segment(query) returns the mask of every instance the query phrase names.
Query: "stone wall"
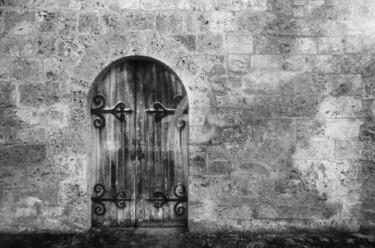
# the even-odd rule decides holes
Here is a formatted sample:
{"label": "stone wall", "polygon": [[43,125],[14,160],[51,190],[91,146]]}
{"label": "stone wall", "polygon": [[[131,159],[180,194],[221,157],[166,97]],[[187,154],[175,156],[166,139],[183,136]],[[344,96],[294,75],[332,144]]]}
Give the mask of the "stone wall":
{"label": "stone wall", "polygon": [[190,108],[189,227],[191,231],[245,230],[299,228],[342,228],[351,230],[374,231],[375,223],[375,119],[374,115],[375,75],[375,0],[101,0],[0,0],[0,231],[83,231],[90,228],[90,125],[91,89],[97,75],[115,60],[130,55],[150,56],[163,62],[180,76],[188,92]]}

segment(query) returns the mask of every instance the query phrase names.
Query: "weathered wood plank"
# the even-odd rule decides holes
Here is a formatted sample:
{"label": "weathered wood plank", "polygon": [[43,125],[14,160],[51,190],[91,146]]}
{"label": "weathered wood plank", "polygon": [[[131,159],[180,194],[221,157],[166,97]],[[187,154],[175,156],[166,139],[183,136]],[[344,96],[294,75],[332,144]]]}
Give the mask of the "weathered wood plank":
{"label": "weathered wood plank", "polygon": [[[97,87],[94,95],[103,94],[107,100],[106,107],[113,107],[120,101],[125,102],[126,107],[134,110],[132,114],[126,114],[125,121],[121,121],[111,114],[105,116],[107,123],[103,130],[93,128],[93,140],[96,144],[95,149],[96,153],[92,185],[102,183],[108,191],[105,196],[114,198],[118,192],[124,191],[127,197],[135,200],[128,202],[126,209],[119,209],[112,203],[105,203],[108,212],[103,216],[97,216],[93,213],[93,225],[116,226],[131,226],[152,224],[169,226],[186,224],[187,214],[179,218],[175,215],[173,209],[175,202],[165,203],[160,209],[156,209],[153,203],[146,200],[154,197],[153,192],[160,191],[168,198],[175,198],[174,187],[179,183],[184,184],[187,189],[188,163],[188,129],[186,125],[183,129],[176,127],[177,116],[170,114],[163,117],[162,121],[156,123],[153,115],[144,111],[149,108],[153,108],[153,103],[157,101],[162,103],[167,108],[176,108],[174,97],[179,94],[187,96],[182,84],[175,74],[165,67],[152,61],[134,59],[120,62],[105,73]],[[184,118],[187,124],[187,117],[185,113]]]}

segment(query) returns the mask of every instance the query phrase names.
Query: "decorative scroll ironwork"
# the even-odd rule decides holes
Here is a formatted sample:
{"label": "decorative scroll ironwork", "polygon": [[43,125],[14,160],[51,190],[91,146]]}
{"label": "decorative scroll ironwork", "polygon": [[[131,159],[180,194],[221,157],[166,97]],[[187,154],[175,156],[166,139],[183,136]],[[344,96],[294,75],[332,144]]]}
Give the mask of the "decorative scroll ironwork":
{"label": "decorative scroll ironwork", "polygon": [[[153,109],[149,109],[145,110],[147,114],[148,113],[154,114],[154,118],[155,122],[160,122],[164,117],[168,115],[173,114],[176,112],[180,114],[186,114],[188,113],[188,109],[186,109],[182,110],[180,106],[178,106],[178,104],[182,99],[183,98],[180,94],[173,98],[178,108],[174,109],[166,108],[162,103],[158,102],[153,103]],[[181,127],[180,128],[185,126],[185,121],[181,118],[177,118],[177,122],[176,123],[177,127]]]}
{"label": "decorative scroll ironwork", "polygon": [[187,202],[188,198],[186,194],[186,189],[182,184],[178,184],[178,185],[174,187],[174,195],[178,198],[167,198],[163,193],[159,191],[155,191],[153,194],[154,198],[152,199],[146,199],[149,201],[154,202],[154,206],[156,209],[160,209],[163,205],[169,202],[176,202],[173,209],[174,209],[174,213],[178,216],[182,216],[185,214],[186,210],[185,206],[183,206],[183,203]]}
{"label": "decorative scroll ironwork", "polygon": [[98,195],[95,197],[91,197],[91,201],[95,204],[94,211],[95,214],[100,215],[104,215],[106,211],[106,210],[105,206],[103,202],[112,202],[118,207],[116,208],[122,209],[126,207],[126,201],[132,201],[132,199],[127,199],[125,193],[122,191],[117,193],[115,198],[102,198],[106,191],[105,188],[102,184],[96,184],[94,187],[94,192]]}
{"label": "decorative scroll ironwork", "polygon": [[105,114],[111,114],[115,116],[118,120],[123,121],[125,120],[125,113],[131,113],[134,111],[133,110],[125,108],[125,103],[123,102],[119,102],[112,108],[105,108],[106,98],[102,95],[96,95],[93,100],[94,104],[98,107],[91,109],[91,114],[96,115],[97,117],[94,121],[94,126],[101,129],[105,126],[106,122],[104,115]]}

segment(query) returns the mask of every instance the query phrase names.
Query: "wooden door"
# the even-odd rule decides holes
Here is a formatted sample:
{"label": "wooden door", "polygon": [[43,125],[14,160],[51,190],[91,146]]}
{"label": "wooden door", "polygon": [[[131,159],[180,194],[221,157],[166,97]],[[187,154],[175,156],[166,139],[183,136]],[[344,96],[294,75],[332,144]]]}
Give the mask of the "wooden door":
{"label": "wooden door", "polygon": [[92,226],[176,226],[187,225],[187,194],[188,156],[188,103],[185,90],[179,78],[169,69],[163,65],[153,60],[141,58],[133,58],[120,61],[111,66],[100,78],[94,93],[91,112],[93,121],[92,130],[93,134],[94,160],[92,179],[93,190],[92,197]]}

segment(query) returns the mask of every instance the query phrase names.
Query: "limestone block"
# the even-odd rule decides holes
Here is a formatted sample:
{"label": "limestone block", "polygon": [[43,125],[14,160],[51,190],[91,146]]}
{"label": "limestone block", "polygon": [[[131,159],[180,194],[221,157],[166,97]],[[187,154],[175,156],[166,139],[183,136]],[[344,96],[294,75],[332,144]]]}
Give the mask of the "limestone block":
{"label": "limestone block", "polygon": [[241,76],[235,75],[228,75],[230,76],[222,75],[214,75],[210,77],[209,76],[209,80],[211,85],[211,89],[215,94],[217,96],[224,96],[228,93],[230,92],[234,92],[241,93],[242,91],[242,87]]}
{"label": "limestone block", "polygon": [[[243,77],[243,92],[247,94],[275,94],[279,93],[288,94],[294,94],[294,82],[295,78],[300,78],[296,74],[292,72],[288,72],[265,70],[254,70]],[[295,80],[299,82],[299,79]]]}
{"label": "limestone block", "polygon": [[187,17],[187,22],[186,20],[187,26],[187,31],[190,33],[205,33],[209,31],[210,29],[210,14],[206,12],[201,12],[196,11],[189,13],[189,15]]}
{"label": "limestone block", "polygon": [[17,116],[24,122],[30,125],[37,124],[43,124],[58,127],[63,127],[67,125],[65,115],[66,117],[67,107],[60,104],[56,104],[53,108],[51,105],[51,107],[45,110],[38,110],[30,111],[30,109],[20,110]]}
{"label": "limestone block", "polygon": [[231,93],[223,96],[216,96],[216,100],[217,104],[218,107],[222,107],[239,108],[248,108],[248,107],[244,99],[241,94],[235,93]]}
{"label": "limestone block", "polygon": [[232,109],[231,111],[227,111],[227,109],[221,108],[219,109],[212,109],[209,113],[207,117],[207,121],[210,125],[215,126],[224,127],[228,127],[238,125],[242,125],[246,116],[243,116],[245,112],[240,109]]}
{"label": "limestone block", "polygon": [[258,11],[266,11],[268,9],[267,2],[262,0],[250,0],[248,1],[244,0],[242,1],[248,4],[248,6],[252,6],[250,7],[251,9],[249,10]]}
{"label": "limestone block", "polygon": [[16,145],[12,146],[3,147],[0,151],[0,160],[2,165],[7,166],[14,166],[21,167],[25,165],[29,165],[41,163],[45,159],[46,155],[46,149],[45,145]]}
{"label": "limestone block", "polygon": [[6,33],[17,34],[17,35],[30,34],[34,33],[36,31],[35,18],[35,12],[31,11],[8,11],[4,13],[3,12],[4,24],[4,30]]}
{"label": "limestone block", "polygon": [[47,165],[40,165],[36,164],[35,166],[27,166],[25,176],[26,184],[29,188],[29,190],[34,191],[41,191],[41,195],[46,194],[55,194],[54,198],[57,198],[58,181],[59,182],[65,178],[57,172],[56,167]]}
{"label": "limestone block", "polygon": [[256,69],[281,69],[282,67],[282,56],[274,55],[252,55],[251,58],[251,68]]}
{"label": "limestone block", "polygon": [[121,12],[118,12],[114,10],[107,10],[105,11],[101,11],[99,14],[99,21],[98,19],[99,25],[99,33],[102,34],[108,34],[117,32],[121,32],[122,24],[123,21],[121,16]]}
{"label": "limestone block", "polygon": [[274,1],[274,11],[275,11],[281,14],[286,15],[292,15],[292,0],[278,0]]}
{"label": "limestone block", "polygon": [[306,55],[297,55],[291,56],[287,55],[283,57],[283,64],[282,66],[283,70],[292,71],[312,72],[314,65],[315,61],[315,57]]}
{"label": "limestone block", "polygon": [[47,82],[63,83],[66,82],[70,75],[72,74],[73,68],[75,64],[73,59],[69,58],[47,58],[43,60],[44,64],[44,80]]}
{"label": "limestone block", "polygon": [[242,35],[244,34],[239,35],[235,35],[232,33],[224,36],[224,40],[223,47],[224,51],[228,53],[253,53],[253,37],[248,35]]}
{"label": "limestone block", "polygon": [[83,9],[91,7],[91,2],[90,0],[86,1],[76,0],[62,0],[58,1],[42,0],[33,1],[23,0],[4,0],[0,5],[12,7],[29,8],[44,8],[48,9],[59,8]]}
{"label": "limestone block", "polygon": [[344,53],[345,41],[343,38],[339,37],[319,37],[318,40],[319,54],[342,54]]}
{"label": "limestone block", "polygon": [[12,71],[13,69],[12,77],[16,80],[23,82],[31,83],[36,82],[40,82],[41,78],[42,78],[43,68],[43,63],[41,59],[18,58],[17,58],[12,61]]}
{"label": "limestone block", "polygon": [[154,29],[155,24],[154,23],[155,15],[154,13],[146,12],[126,12],[120,16],[121,20],[120,25],[117,30],[115,29],[113,30],[119,32],[133,30],[150,30]]}
{"label": "limestone block", "polygon": [[360,96],[362,93],[362,79],[361,75],[357,74],[358,75],[336,75],[328,76],[328,80],[329,82],[328,87],[328,91],[330,95],[339,97],[342,96]]}
{"label": "limestone block", "polygon": [[47,134],[47,138],[48,142],[47,149],[49,154],[53,155],[61,153],[82,154],[87,154],[88,149],[90,136],[89,134],[90,130],[87,126],[67,126],[60,129],[54,130],[50,130]]}
{"label": "limestone block", "polygon": [[336,118],[334,119],[327,119],[326,126],[325,134],[328,136],[333,137],[343,137],[341,138],[348,137],[358,137],[360,128],[360,126],[362,122],[356,119],[352,118]]}
{"label": "limestone block", "polygon": [[356,36],[349,36],[345,37],[345,49],[344,47],[345,53],[358,53],[362,51],[363,49],[362,39],[360,37]]}
{"label": "limestone block", "polygon": [[359,54],[348,54],[343,57],[342,62],[342,71],[343,73],[362,74],[362,75],[367,77],[374,76],[372,59],[370,54],[361,54],[357,53]]}
{"label": "limestone block", "polygon": [[255,54],[277,54],[278,50],[278,44],[277,39],[275,36],[271,35],[268,36],[264,35],[259,35],[254,37],[255,49]]}
{"label": "limestone block", "polygon": [[176,39],[175,40],[183,45],[190,51],[196,51],[196,35],[175,35],[172,37]]}
{"label": "limestone block", "polygon": [[23,84],[19,85],[20,104],[23,106],[33,106],[31,107],[49,106],[54,105],[60,101],[61,92],[60,92],[58,83],[51,83],[44,84]]}
{"label": "limestone block", "polygon": [[[24,182],[25,174],[25,168],[20,168],[16,166],[2,166],[0,169],[0,182],[3,188],[4,189],[17,187],[21,187],[25,185],[25,180]],[[6,204],[7,200],[5,197],[1,203]]]}
{"label": "limestone block", "polygon": [[245,206],[245,201],[243,201],[242,205],[240,202],[236,203],[234,203],[231,201],[227,201],[223,200],[217,205],[214,212],[218,219],[225,219],[227,220],[232,219],[232,221],[237,218],[237,223],[228,223],[228,226],[230,226],[234,228],[234,226],[238,225],[240,229],[241,231],[242,229],[242,222],[239,220],[245,220],[252,219],[252,209],[250,203],[249,205],[250,201]]}
{"label": "limestone block", "polygon": [[[190,58],[190,56],[183,55],[181,56],[177,56],[177,58],[174,58],[172,63],[174,64],[176,69],[180,70],[182,72],[186,71],[185,72],[183,75],[181,72],[181,76],[185,76],[185,75],[190,73],[190,75],[197,75],[199,71],[199,67],[197,62],[196,64],[196,61],[192,61]],[[199,87],[195,88],[198,89],[198,88]]]}
{"label": "limestone block", "polygon": [[293,158],[305,158],[322,159],[326,158],[328,159],[333,157],[334,143],[332,140],[324,138],[312,138],[307,141],[301,141],[297,143],[296,150],[294,154],[293,153]]}
{"label": "limestone block", "polygon": [[[1,36],[0,37],[0,53],[2,57],[6,57],[10,56],[11,57],[20,55],[20,47],[19,40],[20,38],[16,36],[7,35],[3,35]],[[1,23],[0,25],[0,31],[1,29]]]}
{"label": "limestone block", "polygon": [[108,9],[119,10],[140,9],[140,1],[138,0],[130,0],[126,1],[116,0],[96,0],[94,6],[92,7],[99,9]]}
{"label": "limestone block", "polygon": [[68,121],[68,125],[72,125],[87,126],[91,125],[91,122],[86,121],[90,118],[90,116],[88,112],[85,108],[80,108],[74,107],[76,108],[72,108],[69,110],[69,114],[67,116]]}
{"label": "limestone block", "polygon": [[228,70],[229,72],[238,73],[246,73],[249,71],[250,67],[250,56],[246,54],[229,54],[228,57]]}
{"label": "limestone block", "polygon": [[328,92],[329,82],[330,77],[324,74],[318,74],[304,73],[302,74],[298,74],[298,75],[295,79],[295,86],[296,94],[305,96],[308,95],[314,95],[318,96],[327,95]]}
{"label": "limestone block", "polygon": [[321,20],[315,27],[315,32],[320,36],[343,36],[349,34],[350,34],[350,28],[349,24],[351,23],[346,23],[339,20]]}
{"label": "limestone block", "polygon": [[360,157],[361,153],[361,149],[363,148],[363,143],[359,142],[358,138],[345,138],[347,139],[341,138],[342,139],[337,138],[334,142],[334,155],[336,159],[356,159]]}
{"label": "limestone block", "polygon": [[223,141],[227,143],[233,143],[242,145],[243,144],[250,140],[251,136],[251,127],[247,126],[241,126],[243,127],[239,127],[227,128],[223,130]]}
{"label": "limestone block", "polygon": [[208,174],[211,175],[226,175],[230,174],[232,170],[232,166],[230,161],[213,161],[208,164]]}
{"label": "limestone block", "polygon": [[[251,100],[247,99],[247,103],[253,107],[254,115],[256,117],[261,117],[266,118],[271,117],[274,111],[274,110],[271,106],[271,102],[274,101],[274,97],[266,95],[256,95],[250,99]],[[290,108],[288,107],[287,107],[288,109]]]}
{"label": "limestone block", "polygon": [[325,119],[313,118],[315,119],[307,119],[303,118],[305,119],[300,119],[296,120],[296,134],[298,138],[320,137],[324,137],[326,134],[327,125]]}
{"label": "limestone block", "polygon": [[199,35],[198,36],[197,43],[197,47],[199,52],[214,52],[221,51],[223,44],[223,38],[221,34],[205,33],[207,34]]}
{"label": "limestone block", "polygon": [[238,162],[234,163],[233,168],[234,166],[231,176],[238,178],[257,179],[261,179],[266,178],[275,177],[275,171],[271,169],[270,168],[267,164],[260,162],[256,160],[251,160],[249,161],[241,161],[239,164]]}
{"label": "limestone block", "polygon": [[87,186],[84,178],[80,179],[82,180],[67,180],[60,182],[59,195],[59,201],[58,199],[59,204],[64,205],[79,205],[85,203],[85,200],[87,196]]}
{"label": "limestone block", "polygon": [[156,29],[161,32],[171,33],[175,34],[184,33],[186,29],[186,23],[185,25],[186,17],[184,12],[179,12],[173,11],[175,12],[162,12],[157,14],[156,17]]}
{"label": "limestone block", "polygon": [[176,9],[178,3],[175,2],[177,1],[171,0],[140,0],[140,5],[141,9],[147,10],[162,9]]}
{"label": "limestone block", "polygon": [[4,82],[0,81],[0,106],[5,107],[15,107],[17,103],[16,94],[16,84],[11,82]]}
{"label": "limestone block", "polygon": [[99,21],[98,13],[94,12],[84,12],[79,14],[78,25],[78,30],[80,33],[91,34],[98,34],[99,32],[99,25],[98,19]]}
{"label": "limestone block", "polygon": [[[0,125],[1,127],[14,126],[18,126],[22,124],[20,123],[24,123],[17,115],[19,111],[17,109],[13,108],[7,108],[1,107],[0,110]],[[33,124],[35,124],[34,122]]]}
{"label": "limestone block", "polygon": [[211,32],[216,33],[226,33],[234,31],[236,28],[236,24],[235,20],[234,15],[232,12],[220,11],[214,11],[216,12],[212,12],[210,24],[210,28]]}
{"label": "limestone block", "polygon": [[221,55],[212,54],[198,54],[197,56],[198,62],[203,71],[209,75],[221,75],[225,74],[225,57]]}
{"label": "limestone block", "polygon": [[189,152],[194,155],[189,157],[189,175],[192,176],[201,175],[205,174],[207,169],[206,148],[205,146],[190,146]]}
{"label": "limestone block", "polygon": [[72,34],[76,32],[77,28],[78,14],[73,11],[60,11],[62,12],[54,11],[43,11],[37,11],[37,19],[36,19],[38,27],[38,31],[41,33],[56,34]]}
{"label": "limestone block", "polygon": [[[58,51],[57,55],[61,57],[70,57],[75,59],[77,58],[81,58],[85,50],[89,48],[96,42],[97,38],[92,36],[60,36],[57,40]],[[107,49],[108,51],[108,46]]]}
{"label": "limestone block", "polygon": [[314,38],[279,38],[277,41],[277,52],[283,54],[317,54],[317,43]]}
{"label": "limestone block", "polygon": [[65,154],[63,154],[59,155],[53,156],[53,158],[50,166],[54,168],[53,170],[63,179],[66,178],[83,178],[86,176],[87,170],[86,166],[88,165],[88,160],[87,156],[81,156]]}
{"label": "limestone block", "polygon": [[291,161],[293,154],[295,150],[295,143],[292,138],[286,138],[284,139],[266,139],[262,142],[257,145],[259,145],[255,155],[256,163],[269,170],[270,171],[274,171],[278,173],[282,172],[283,166],[284,166]]}
{"label": "limestone block", "polygon": [[363,79],[363,93],[364,97],[368,98],[372,98],[371,99],[375,97],[375,77],[366,77],[364,78]]}
{"label": "limestone block", "polygon": [[319,105],[318,111],[319,109],[318,115],[324,117],[356,117],[359,115],[362,108],[362,101],[351,96],[343,96],[338,98],[330,97],[325,98]]}
{"label": "limestone block", "polygon": [[295,121],[292,119],[271,119],[266,122],[266,131],[265,136],[266,138],[285,137],[294,137],[295,135]]}
{"label": "limestone block", "polygon": [[7,81],[11,79],[12,75],[12,63],[9,63],[9,59],[7,58],[0,58],[0,80],[3,81]]}
{"label": "limestone block", "polygon": [[262,205],[258,207],[257,207],[255,211],[254,212],[253,217],[256,219],[272,219],[279,218],[279,214],[277,210],[276,210],[274,206],[266,205]]}
{"label": "limestone block", "polygon": [[189,133],[190,142],[193,144],[206,144],[211,142],[211,139],[213,139],[215,134],[215,127],[197,126],[190,126],[190,135]]}
{"label": "limestone block", "polygon": [[212,146],[208,147],[207,152],[207,156],[209,161],[222,160],[228,160],[230,156],[229,155],[228,151],[225,146],[221,145],[215,145],[217,146]]}
{"label": "limestone block", "polygon": [[21,128],[13,129],[14,134],[13,141],[14,143],[25,144],[40,144],[46,141],[46,132],[45,128],[41,127],[43,128]]}
{"label": "limestone block", "polygon": [[314,71],[314,72],[329,73],[340,73],[341,71],[341,58],[340,56],[332,55],[320,55],[316,56]]}
{"label": "limestone block", "polygon": [[[293,97],[294,96],[286,95],[279,95],[277,96],[272,96],[268,98],[269,102],[268,103],[264,102],[268,105],[268,110],[270,113],[272,117],[286,117],[295,116],[298,111],[296,108],[301,106],[298,105]],[[259,116],[262,116],[261,112],[258,110],[256,114]],[[258,103],[257,108],[259,108],[259,104]]]}
{"label": "limestone block", "polygon": [[50,57],[54,55],[57,49],[56,46],[56,38],[52,36],[48,36],[45,35],[41,36],[27,36],[18,40],[18,44],[19,50],[21,56],[30,57]]}

